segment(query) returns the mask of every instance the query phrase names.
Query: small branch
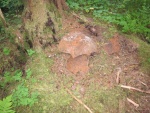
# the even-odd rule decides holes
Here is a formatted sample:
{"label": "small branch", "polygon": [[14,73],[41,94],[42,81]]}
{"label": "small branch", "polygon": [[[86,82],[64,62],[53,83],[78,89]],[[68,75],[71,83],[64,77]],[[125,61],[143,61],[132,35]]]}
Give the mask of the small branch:
{"label": "small branch", "polygon": [[120,85],[120,87],[131,90],[139,91],[140,92],[150,94],[150,91],[144,91],[140,89],[136,88],[130,86]]}
{"label": "small branch", "polygon": [[69,89],[65,87],[66,91],[78,102],[86,108],[89,112],[89,113],[93,113],[87,105],[86,105],[80,100],[75,96],[73,94]]}
{"label": "small branch", "polygon": [[121,68],[118,68],[116,80],[116,83],[119,84],[120,80],[120,78]]}
{"label": "small branch", "polygon": [[134,105],[136,108],[139,107],[139,104],[136,103],[132,100],[128,98],[127,97],[127,101]]}
{"label": "small branch", "polygon": [[2,11],[0,7],[0,18],[5,27],[7,27],[7,24]]}
{"label": "small branch", "polygon": [[147,84],[139,80],[138,80],[140,83],[147,87],[148,87]]}

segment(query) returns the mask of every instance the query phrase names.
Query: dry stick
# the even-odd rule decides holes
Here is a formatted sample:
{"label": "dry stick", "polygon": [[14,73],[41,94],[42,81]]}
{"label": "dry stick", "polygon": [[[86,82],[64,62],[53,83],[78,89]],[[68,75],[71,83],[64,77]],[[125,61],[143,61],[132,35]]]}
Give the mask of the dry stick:
{"label": "dry stick", "polygon": [[144,91],[140,89],[136,88],[130,86],[120,85],[120,87],[125,88],[131,90],[139,91],[140,92],[150,94],[150,91]]}
{"label": "dry stick", "polygon": [[0,7],[0,19],[4,25],[6,28],[7,26],[7,24],[2,11]]}
{"label": "dry stick", "polygon": [[128,98],[127,97],[127,101],[134,105],[136,108],[139,107],[139,104],[136,103],[132,100]]}
{"label": "dry stick", "polygon": [[148,87],[147,84],[139,80],[138,80],[140,83],[147,87]]}
{"label": "dry stick", "polygon": [[82,105],[91,113],[93,113],[87,105],[86,105],[80,100],[75,96],[73,95],[71,91],[67,88],[65,86],[66,91],[78,102]]}
{"label": "dry stick", "polygon": [[119,84],[120,78],[121,68],[118,68],[116,80],[116,83]]}

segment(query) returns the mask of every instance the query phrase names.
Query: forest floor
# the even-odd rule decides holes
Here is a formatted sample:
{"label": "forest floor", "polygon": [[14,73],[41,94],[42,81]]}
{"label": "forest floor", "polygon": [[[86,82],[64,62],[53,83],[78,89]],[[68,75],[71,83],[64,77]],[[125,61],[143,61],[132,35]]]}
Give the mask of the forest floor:
{"label": "forest floor", "polygon": [[[142,43],[142,41],[133,35],[126,35],[121,33],[112,25],[99,22],[92,19],[88,17],[83,17],[89,21],[86,23],[82,23],[80,19],[76,16],[70,16],[66,15],[67,18],[62,19],[62,28],[57,35],[61,38],[68,33],[73,32],[81,32],[90,37],[95,41],[98,51],[93,55],[89,56],[89,72],[85,74],[74,74],[66,69],[66,62],[70,55],[62,53],[58,50],[58,44],[53,44],[47,47],[43,51],[40,47],[35,49],[36,53],[27,61],[26,66],[27,69],[30,68],[32,72],[32,77],[26,83],[30,91],[39,91],[39,101],[32,107],[21,107],[17,109],[17,113],[87,113],[89,112],[85,106],[85,105],[94,113],[146,113],[150,112],[150,95],[145,91],[150,91],[150,72],[142,70],[141,63],[141,58],[139,55],[139,49]],[[96,30],[97,36],[86,27],[88,25],[94,25]],[[132,90],[120,86],[124,86],[122,85],[133,87],[141,90],[140,91]],[[150,46],[146,45],[147,48],[150,52]]]}

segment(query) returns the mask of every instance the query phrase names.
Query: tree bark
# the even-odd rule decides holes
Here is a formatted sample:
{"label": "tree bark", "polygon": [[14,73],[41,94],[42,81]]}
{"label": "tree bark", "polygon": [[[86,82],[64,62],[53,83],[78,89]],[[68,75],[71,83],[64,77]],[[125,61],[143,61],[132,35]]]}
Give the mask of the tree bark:
{"label": "tree bark", "polygon": [[61,23],[61,15],[64,9],[66,9],[67,5],[65,4],[65,0],[27,0],[25,1],[24,2],[25,6],[23,16],[24,27],[26,36],[24,37],[26,37],[25,42],[26,40],[30,40],[30,42],[32,42],[33,47],[36,48],[36,46],[40,46],[42,47],[46,45],[47,44],[54,43],[52,42],[57,41],[57,38],[55,36],[55,35],[60,28],[59,27]]}
{"label": "tree bark", "polygon": [[58,9],[61,14],[63,14],[63,10],[68,10],[69,8],[67,5],[65,0],[53,0],[54,3]]}

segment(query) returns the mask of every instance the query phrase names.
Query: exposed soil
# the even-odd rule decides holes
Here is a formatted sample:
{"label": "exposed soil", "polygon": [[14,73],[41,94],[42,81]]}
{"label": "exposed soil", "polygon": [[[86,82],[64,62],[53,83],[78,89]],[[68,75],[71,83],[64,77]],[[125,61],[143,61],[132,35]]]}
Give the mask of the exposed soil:
{"label": "exposed soil", "polygon": [[[72,17],[68,17],[63,20],[63,27],[60,33],[58,34],[60,34],[79,31],[90,37],[96,42],[98,50],[97,53],[91,55],[89,59],[89,65],[90,69],[88,74],[79,74],[81,73],[74,74],[69,71],[66,67],[67,61],[70,56],[69,54],[60,53],[58,50],[57,46],[49,47],[45,49],[47,55],[52,58],[54,59],[54,64],[52,70],[55,73],[57,73],[57,76],[60,77],[63,75],[66,75],[66,77],[71,76],[73,77],[75,81],[71,84],[73,84],[70,90],[73,91],[77,88],[77,84],[81,86],[80,93],[81,94],[83,98],[86,93],[86,89],[90,86],[88,84],[91,82],[99,84],[99,87],[106,87],[111,89],[119,85],[125,85],[135,87],[139,89],[147,91],[150,90],[150,82],[149,75],[142,72],[140,68],[140,62],[137,54],[139,45],[127,38],[121,34],[114,32],[112,37],[108,30],[109,26],[105,26],[97,25],[93,28],[96,30],[96,35],[90,31],[89,27],[85,27],[87,26],[78,22],[78,18]],[[127,97],[129,98],[138,104],[139,104],[139,107],[136,107],[132,104],[126,100],[120,102],[119,109],[124,105],[126,112],[132,113],[130,112],[146,113],[150,112],[150,97],[148,94],[142,93],[138,93],[135,91],[131,91],[128,89],[123,89],[128,91],[128,93]],[[117,80],[117,72],[119,75],[119,79]],[[89,19],[92,24],[93,20],[89,18]],[[105,33],[110,34],[110,35],[105,35]],[[79,62],[83,62],[80,59]],[[74,72],[76,68],[75,66],[74,70]],[[72,64],[69,65],[73,65],[73,61]],[[116,79],[117,81],[118,83],[116,83]]]}

